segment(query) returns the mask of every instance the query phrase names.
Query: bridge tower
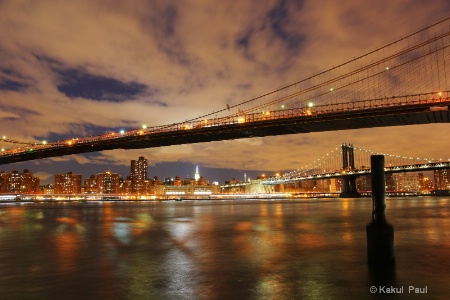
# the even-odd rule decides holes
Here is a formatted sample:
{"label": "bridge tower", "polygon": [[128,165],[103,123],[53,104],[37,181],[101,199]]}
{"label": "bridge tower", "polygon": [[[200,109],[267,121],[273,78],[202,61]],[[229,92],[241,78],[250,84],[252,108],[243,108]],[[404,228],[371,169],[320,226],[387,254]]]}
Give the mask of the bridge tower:
{"label": "bridge tower", "polygon": [[[356,175],[343,175],[343,190],[339,197],[344,198],[356,198],[361,197],[361,194],[357,192],[356,183]],[[352,144],[342,144],[342,148],[343,168],[344,172],[350,171],[355,169],[354,158],[354,148]]]}

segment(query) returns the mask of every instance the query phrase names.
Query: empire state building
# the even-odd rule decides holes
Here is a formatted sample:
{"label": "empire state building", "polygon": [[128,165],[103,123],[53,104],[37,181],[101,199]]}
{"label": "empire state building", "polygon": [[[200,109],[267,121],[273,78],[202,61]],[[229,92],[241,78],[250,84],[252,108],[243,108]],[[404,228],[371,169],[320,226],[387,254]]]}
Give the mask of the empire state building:
{"label": "empire state building", "polygon": [[200,175],[198,169],[198,164],[196,167],[196,172],[194,176],[194,178],[198,183],[199,178],[200,180]]}

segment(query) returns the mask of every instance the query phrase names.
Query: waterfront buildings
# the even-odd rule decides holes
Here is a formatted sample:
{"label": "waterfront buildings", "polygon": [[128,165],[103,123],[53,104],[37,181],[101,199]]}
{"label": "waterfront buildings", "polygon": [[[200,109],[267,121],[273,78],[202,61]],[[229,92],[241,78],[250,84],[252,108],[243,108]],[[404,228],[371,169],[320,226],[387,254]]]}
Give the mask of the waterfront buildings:
{"label": "waterfront buildings", "polygon": [[204,177],[200,175],[198,166],[197,165],[193,179],[188,177],[183,180],[178,176],[165,178],[164,181],[159,180],[157,176],[148,179],[148,160],[141,156],[136,160],[131,160],[130,165],[130,175],[124,179],[118,174],[109,171],[95,175],[92,175],[84,180],[84,190],[81,189],[81,175],[77,175],[70,172],[66,174],[57,174],[55,177],[55,188],[54,192],[57,194],[78,194],[119,195],[141,196],[158,195],[184,195],[188,196],[195,195],[206,195],[219,193],[219,188],[218,184],[209,185],[208,181]]}
{"label": "waterfront buildings", "polygon": [[74,174],[71,172],[66,173],[68,174],[56,174],[55,177],[55,194],[81,194],[82,188],[82,175],[78,174]]}
{"label": "waterfront buildings", "polygon": [[28,169],[24,169],[22,173],[18,171],[13,169],[9,174],[1,170],[0,177],[0,193],[11,193],[32,194],[36,194],[40,193],[39,185],[40,183],[40,179],[34,176]]}
{"label": "waterfront buildings", "polygon": [[[0,193],[8,194],[88,194],[134,196],[167,196],[171,195],[188,196],[218,194],[223,193],[227,194],[264,193],[308,193],[312,192],[323,193],[341,193],[343,188],[343,178],[318,179],[299,181],[276,185],[263,185],[262,181],[266,179],[267,175],[261,175],[255,181],[245,178],[244,182],[234,179],[227,181],[222,188],[217,184],[210,184],[201,174],[197,165],[191,177],[182,178],[178,176],[165,178],[161,180],[156,176],[149,178],[148,173],[148,160],[141,156],[136,160],[130,160],[130,173],[125,179],[119,174],[108,171],[91,176],[82,181],[81,175],[70,172],[66,174],[56,174],[54,185],[48,185],[39,188],[39,178],[33,176],[29,170],[25,169],[22,173],[13,169],[10,173],[0,171]],[[428,177],[421,173],[386,173],[386,192],[420,192],[429,193],[434,190],[450,190],[450,170],[446,169],[434,170],[432,177]],[[363,175],[356,178],[357,190],[361,192],[371,192],[371,175]]]}

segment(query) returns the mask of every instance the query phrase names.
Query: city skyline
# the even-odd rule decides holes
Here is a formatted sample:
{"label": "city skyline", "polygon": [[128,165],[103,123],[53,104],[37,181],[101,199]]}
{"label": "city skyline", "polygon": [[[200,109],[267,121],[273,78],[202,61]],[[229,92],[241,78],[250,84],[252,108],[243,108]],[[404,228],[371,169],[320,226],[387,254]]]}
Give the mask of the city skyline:
{"label": "city skyline", "polygon": [[[130,172],[130,167],[132,170],[133,161],[135,160],[130,160],[131,165],[132,166],[128,165],[125,172],[115,172],[110,168],[106,168],[95,173],[89,174],[85,172],[80,172],[71,170],[67,170],[60,172],[55,173],[44,181],[39,176],[39,172],[33,172],[33,170],[27,168],[19,169],[14,168],[10,169],[0,168],[0,172],[8,173],[17,172],[29,172],[36,177],[40,179],[40,184],[41,186],[55,183],[55,176],[60,175],[69,174],[78,174],[82,176],[83,180],[95,175],[107,173],[118,174],[121,178],[125,179],[128,177],[133,177],[133,171]],[[270,176],[275,175],[270,173],[255,173],[253,177],[248,176],[246,172],[240,173],[236,173],[242,176],[242,178],[238,177],[230,177],[220,182],[207,178],[202,171],[202,167],[198,165],[195,165],[194,168],[184,175],[176,171],[167,176],[162,176],[159,174],[152,174],[151,170],[147,170],[146,174],[148,179],[152,179],[156,177],[160,180],[165,180],[163,179],[169,178],[173,179],[177,177],[183,178],[189,178],[197,180],[201,177],[208,181],[211,185],[214,181],[222,185],[225,181],[234,180],[243,182],[247,180],[254,179],[263,174],[267,174]]]}
{"label": "city skyline", "polygon": [[[158,184],[167,184],[172,185],[176,181],[183,181],[182,176],[176,175],[172,175],[168,177],[150,176],[148,170],[148,162],[146,158],[141,156],[136,160],[130,160],[129,173],[123,174],[111,172],[109,169],[99,173],[86,176],[69,171],[65,173],[57,173],[53,174],[54,181],[41,184],[40,178],[28,169],[20,170],[13,169],[9,172],[2,170],[0,172],[4,180],[9,176],[12,178],[10,183],[4,182],[0,182],[0,193],[16,192],[16,185],[20,185],[27,190],[36,189],[53,185],[58,190],[57,186],[65,181],[67,176],[78,178],[78,187],[83,189],[85,193],[90,193],[89,190],[100,177],[104,181],[104,176],[113,176],[118,183],[121,182],[129,181],[129,193],[141,194],[141,190],[146,190],[147,183],[144,181],[161,182]],[[438,189],[445,190],[449,188],[450,178],[449,169],[443,168],[419,171],[407,171],[395,173],[390,173],[386,175],[386,190],[403,190],[401,187],[408,187],[404,189],[410,191],[414,184],[419,184],[423,187],[428,186],[425,190]],[[274,174],[260,174],[254,178],[249,177],[244,172],[244,179],[236,178],[229,178],[229,180],[222,182],[214,182],[209,180],[200,174],[198,164],[192,177],[188,174],[184,177],[184,181],[194,182],[210,185],[216,185],[240,183],[246,182],[250,183],[251,179],[262,179],[271,177],[276,178],[283,178],[285,174],[276,173]],[[289,186],[294,185],[317,186],[329,189],[336,188],[335,184],[330,184],[329,179],[321,177],[325,179],[316,178],[304,181],[296,181],[281,183],[285,189],[289,190]],[[357,190],[367,191],[371,189],[371,184],[370,175],[359,175],[356,182]],[[5,190],[9,184],[14,190],[9,191]],[[20,177],[28,178],[22,183]],[[365,169],[364,165],[359,168]],[[406,179],[405,183],[400,182]],[[313,174],[315,170],[310,170]],[[394,182],[392,178],[397,178]],[[62,186],[59,189],[64,190]],[[66,192],[57,192],[57,194]],[[342,177],[338,180],[342,181]],[[276,188],[273,192],[277,192]]]}
{"label": "city skyline", "polygon": [[[387,9],[383,3],[352,1],[337,5],[332,0],[321,4],[283,1],[262,4],[250,1],[237,4],[197,2],[152,4],[141,2],[115,3],[106,7],[96,2],[80,4],[72,3],[59,6],[45,1],[29,4],[34,9],[25,9],[19,2],[5,1],[0,4],[2,31],[0,73],[0,95],[2,135],[25,141],[57,140],[104,133],[113,130],[137,128],[143,125],[162,125],[193,118],[278,88],[348,60],[446,17],[450,3],[437,1],[396,1]],[[254,177],[258,174],[298,168],[345,141],[363,147],[395,154],[448,158],[449,141],[441,138],[448,124],[433,124],[294,135],[197,144],[138,150],[117,150],[39,160],[1,166],[3,170],[32,168],[44,180],[51,180],[52,174],[72,171],[83,174],[95,174],[107,168],[122,175],[131,159],[141,156],[148,157],[150,173],[164,177],[176,170],[182,178],[194,165],[201,164],[210,180],[219,182],[232,178]],[[371,39],[364,38],[369,31]]]}

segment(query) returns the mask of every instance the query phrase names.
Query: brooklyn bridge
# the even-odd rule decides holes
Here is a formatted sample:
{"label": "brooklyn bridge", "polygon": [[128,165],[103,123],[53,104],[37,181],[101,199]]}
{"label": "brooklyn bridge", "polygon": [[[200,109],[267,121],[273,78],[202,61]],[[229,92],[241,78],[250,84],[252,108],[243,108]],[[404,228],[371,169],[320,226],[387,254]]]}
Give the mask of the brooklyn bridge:
{"label": "brooklyn bridge", "polygon": [[[21,141],[5,135],[1,139],[0,164],[4,164],[67,155],[115,149],[134,149],[258,137],[378,127],[395,126],[450,122],[450,37],[450,18],[439,22],[344,63],[271,92],[188,120],[183,120],[177,123],[108,132],[98,136],[76,136],[70,139],[57,141]],[[306,176],[324,177],[343,176],[347,179],[346,190],[353,191],[353,176],[370,172],[362,165],[354,166],[353,148],[344,147],[341,154],[343,158],[342,165],[337,168],[327,170],[318,168],[315,173]],[[402,162],[388,167],[387,172],[401,172],[411,170],[440,168],[439,162],[430,161],[417,164],[406,164]],[[265,183],[269,185],[296,180],[303,180],[305,173],[293,171],[273,179],[268,179]]]}

